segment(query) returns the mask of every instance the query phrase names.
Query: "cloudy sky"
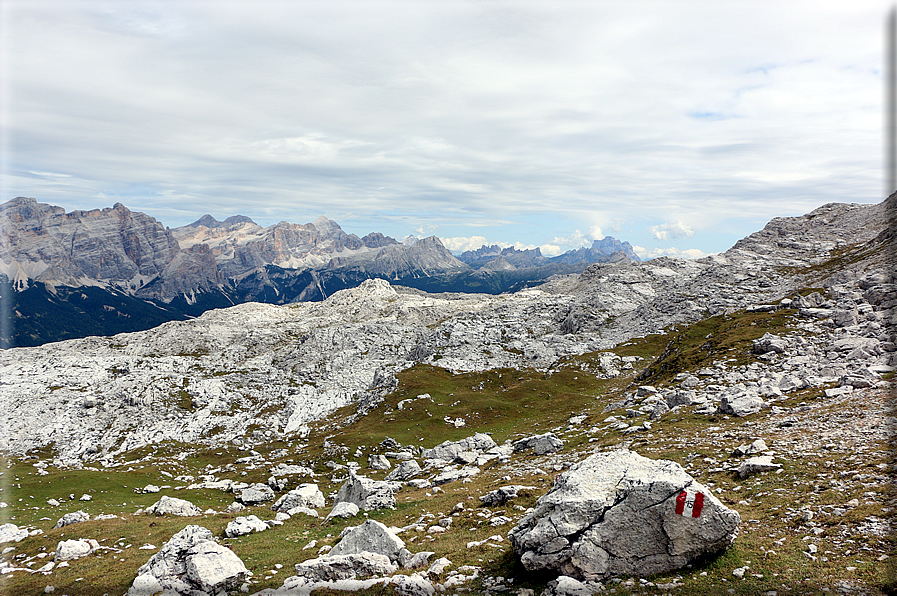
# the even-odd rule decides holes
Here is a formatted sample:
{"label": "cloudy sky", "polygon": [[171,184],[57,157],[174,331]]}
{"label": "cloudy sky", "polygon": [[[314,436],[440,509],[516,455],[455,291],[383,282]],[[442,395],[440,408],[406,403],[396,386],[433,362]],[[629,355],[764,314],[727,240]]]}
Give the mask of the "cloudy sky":
{"label": "cloudy sky", "polygon": [[858,0],[557,2],[367,1],[351,2],[4,0],[0,4],[0,125],[2,129],[1,201],[24,195],[71,210],[105,207],[121,202],[175,228],[208,213],[220,219],[239,212],[266,226],[283,220],[304,224],[323,214],[360,236],[375,230],[395,237],[437,235],[454,251],[493,243],[539,247],[549,256],[609,235],[632,242],[643,257],[664,254],[693,256],[724,250],[774,216],[798,215],[831,201],[872,203],[882,200],[882,46],[887,3]]}

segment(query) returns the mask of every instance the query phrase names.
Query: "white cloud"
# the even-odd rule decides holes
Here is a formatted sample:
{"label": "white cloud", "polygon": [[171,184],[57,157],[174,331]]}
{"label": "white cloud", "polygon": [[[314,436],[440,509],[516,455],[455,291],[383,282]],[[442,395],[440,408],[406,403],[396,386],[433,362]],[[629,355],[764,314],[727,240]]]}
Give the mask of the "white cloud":
{"label": "white cloud", "polygon": [[475,250],[485,245],[489,244],[484,236],[472,236],[470,237],[439,238],[443,245],[451,251],[460,253],[469,250]]}
{"label": "white cloud", "polygon": [[542,255],[548,257],[558,256],[564,252],[561,247],[555,244],[544,244],[540,246],[540,250]]}
{"label": "white cloud", "polygon": [[[0,185],[9,196],[25,195],[73,209],[108,206],[103,197],[149,212],[173,228],[209,211],[223,217],[237,213],[301,223],[324,213],[352,213],[355,228],[401,236],[413,225],[439,220],[441,233],[461,238],[474,226],[506,221],[505,238],[550,239],[543,251],[584,246],[608,229],[618,235],[625,220],[640,243],[686,237],[697,245],[701,230],[713,228],[721,250],[749,231],[731,224],[758,226],[773,216],[802,214],[826,202],[880,201],[880,72],[882,9],[877,3],[795,0],[790,3],[680,2],[598,3],[438,2],[286,3],[281,1],[152,3],[109,0],[7,2],[0,23],[0,65],[7,90],[0,125],[5,132]],[[665,224],[644,230],[656,212],[702,224],[698,234]],[[574,226],[589,232],[565,235]]]}
{"label": "white cloud", "polygon": [[671,221],[658,225],[652,226],[648,229],[656,239],[664,241],[677,238],[693,236],[694,232],[689,226],[679,221]]}

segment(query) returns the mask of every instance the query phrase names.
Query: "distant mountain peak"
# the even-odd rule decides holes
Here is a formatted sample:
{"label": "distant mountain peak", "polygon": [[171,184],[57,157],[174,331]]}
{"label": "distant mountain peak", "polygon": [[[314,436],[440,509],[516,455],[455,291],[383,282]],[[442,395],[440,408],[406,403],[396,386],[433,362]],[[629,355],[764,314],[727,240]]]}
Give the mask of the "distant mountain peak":
{"label": "distant mountain peak", "polygon": [[205,214],[196,221],[184,227],[194,227],[204,226],[210,228],[230,227],[240,223],[255,223],[252,219],[246,216],[240,215],[231,216],[223,221],[219,221],[209,214]]}

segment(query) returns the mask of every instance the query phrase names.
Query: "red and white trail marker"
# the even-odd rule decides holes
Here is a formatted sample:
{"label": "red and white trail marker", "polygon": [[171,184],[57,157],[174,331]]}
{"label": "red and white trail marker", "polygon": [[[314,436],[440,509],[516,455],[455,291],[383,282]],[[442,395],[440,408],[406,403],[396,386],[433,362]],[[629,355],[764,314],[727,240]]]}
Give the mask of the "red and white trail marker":
{"label": "red and white trail marker", "polygon": [[675,513],[679,515],[689,516],[695,518],[699,517],[703,508],[704,500],[704,496],[702,492],[687,490],[680,492],[676,499],[676,506]]}

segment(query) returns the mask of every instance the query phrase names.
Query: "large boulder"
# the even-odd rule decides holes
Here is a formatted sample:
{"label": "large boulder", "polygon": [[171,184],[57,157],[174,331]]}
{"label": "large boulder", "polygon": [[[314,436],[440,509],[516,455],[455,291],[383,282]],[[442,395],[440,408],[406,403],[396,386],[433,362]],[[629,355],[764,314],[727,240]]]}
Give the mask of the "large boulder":
{"label": "large boulder", "polygon": [[218,594],[238,588],[248,578],[248,571],[240,558],[229,549],[215,542],[211,530],[195,525],[189,525],[175,535],[138,570],[138,574],[128,592],[128,596],[148,596],[164,590],[168,593],[183,594],[199,593]]}
{"label": "large boulder", "polygon": [[744,392],[731,395],[726,395],[722,397],[717,411],[721,414],[741,417],[760,412],[763,408],[767,406],[766,402],[755,393],[747,392]]}
{"label": "large boulder", "polygon": [[[27,537],[30,533],[24,528],[20,528],[14,524],[10,523],[0,525],[0,543],[11,542],[18,542]],[[60,523],[58,522],[56,527],[61,527]]]}
{"label": "large boulder", "polygon": [[406,481],[423,472],[420,466],[414,459],[404,461],[400,464],[388,474],[386,475],[385,480],[390,481]]}
{"label": "large boulder", "polygon": [[228,548],[213,541],[208,540],[200,542],[189,550],[185,561],[187,574],[187,578],[203,592],[211,594],[224,592],[238,588],[245,581],[248,571],[240,558]]}
{"label": "large boulder", "polygon": [[79,511],[73,512],[63,515],[54,526],[54,530],[65,526],[90,520],[90,515],[80,509]]}
{"label": "large boulder", "polygon": [[101,547],[95,539],[77,539],[75,540],[64,540],[59,542],[54,557],[54,562],[66,561],[79,558],[88,555]]}
{"label": "large boulder", "polygon": [[483,452],[498,446],[490,436],[482,433],[477,433],[474,435],[458,441],[446,441],[431,449],[424,450],[422,456],[426,459],[440,459],[448,461],[452,461],[460,454],[468,451]]}
{"label": "large boulder", "polygon": [[379,521],[369,519],[362,524],[344,531],[341,539],[328,554],[332,556],[337,555],[355,554],[363,552],[371,552],[387,556],[392,561],[396,561],[400,550],[404,548],[404,542]]}
{"label": "large boulder", "polygon": [[514,442],[513,447],[515,452],[531,450],[537,455],[543,455],[558,452],[563,446],[563,441],[551,432],[540,435],[536,435],[524,438]]}
{"label": "large boulder", "polygon": [[312,509],[320,508],[325,506],[325,501],[323,493],[319,490],[318,485],[313,483],[306,483],[300,485],[296,488],[281,496],[272,507],[272,510],[285,512],[297,507],[302,507]]}
{"label": "large boulder", "polygon": [[202,510],[190,502],[186,500],[178,498],[163,496],[161,499],[146,509],[146,513],[158,515],[193,516],[199,516],[203,514]]}
{"label": "large boulder", "polygon": [[238,498],[244,504],[249,506],[258,504],[275,499],[275,494],[272,488],[266,484],[257,483],[242,489]]}
{"label": "large boulder", "polygon": [[398,566],[393,563],[384,555],[368,552],[363,552],[357,554],[335,555],[324,556],[302,562],[295,565],[297,576],[311,582],[335,581],[362,577],[391,575],[398,570]]}
{"label": "large boulder", "polygon": [[740,515],[725,506],[675,462],[648,459],[626,449],[590,456],[559,476],[551,490],[539,500],[533,512],[524,517],[508,536],[527,570],[552,570],[582,581],[592,581],[619,575],[646,576],[679,568],[702,556],[718,552],[728,547],[736,539]]}
{"label": "large boulder", "polygon": [[225,535],[230,538],[238,537],[249,534],[253,532],[260,532],[268,529],[268,525],[254,514],[249,516],[239,517],[228,523],[225,529]]}
{"label": "large boulder", "polygon": [[397,504],[394,495],[401,487],[400,483],[373,480],[364,476],[359,476],[350,470],[350,476],[337,493],[336,502],[348,502],[357,505],[361,510],[370,511],[385,508],[393,508]]}

